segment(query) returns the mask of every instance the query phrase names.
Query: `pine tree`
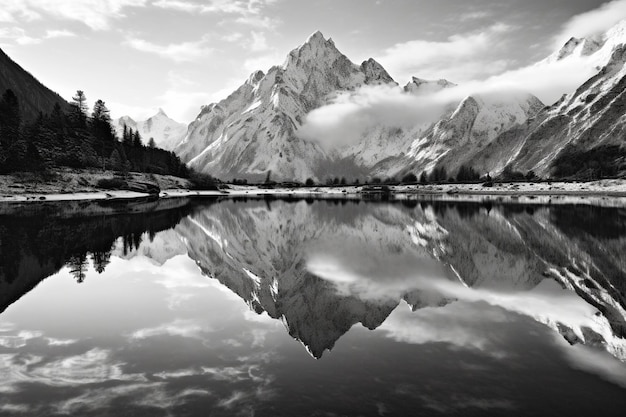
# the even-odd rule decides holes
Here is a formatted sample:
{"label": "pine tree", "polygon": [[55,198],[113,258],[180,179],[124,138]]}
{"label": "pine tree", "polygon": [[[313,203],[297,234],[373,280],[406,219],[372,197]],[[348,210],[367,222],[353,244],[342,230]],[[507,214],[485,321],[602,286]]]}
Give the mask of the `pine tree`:
{"label": "pine tree", "polygon": [[106,267],[110,262],[111,252],[101,252],[99,251],[92,253],[91,258],[94,269],[100,274],[103,273]]}
{"label": "pine tree", "polygon": [[91,121],[90,122],[91,132],[99,144],[100,150],[100,156],[103,170],[106,170],[106,155],[109,153],[115,139],[115,137],[111,123],[110,111],[106,106],[104,101],[100,100],[97,100],[94,105]]}
{"label": "pine tree", "polygon": [[[125,135],[123,138],[123,143],[128,146],[132,146],[133,144],[133,140],[134,132],[132,128],[128,127],[126,131]],[[125,127],[126,129],[126,125],[124,125]]]}
{"label": "pine tree", "polygon": [[72,98],[73,113],[73,117],[76,123],[80,127],[84,127],[86,124],[87,104],[86,102],[87,98],[82,90],[77,90],[76,94]]}
{"label": "pine tree", "polygon": [[156,148],[156,144],[154,138],[152,137],[149,139],[148,146],[153,149]]}
{"label": "pine tree", "polygon": [[136,131],[134,132],[133,141],[133,146],[138,148],[141,147],[142,147],[141,137],[138,131]]}
{"label": "pine tree", "polygon": [[87,255],[86,253],[83,253],[73,256],[68,260],[67,265],[70,269],[70,272],[74,277],[78,283],[82,283],[86,277],[86,273],[88,268]]}
{"label": "pine tree", "polygon": [[21,126],[21,115],[18,98],[11,89],[7,89],[0,100],[0,148],[3,152],[0,152],[0,169],[7,171],[18,168],[26,153],[26,145],[22,139],[20,130]]}
{"label": "pine tree", "polygon": [[126,162],[122,157],[119,152],[118,149],[114,149],[111,155],[110,160],[111,168],[118,171],[122,171],[125,170]]}

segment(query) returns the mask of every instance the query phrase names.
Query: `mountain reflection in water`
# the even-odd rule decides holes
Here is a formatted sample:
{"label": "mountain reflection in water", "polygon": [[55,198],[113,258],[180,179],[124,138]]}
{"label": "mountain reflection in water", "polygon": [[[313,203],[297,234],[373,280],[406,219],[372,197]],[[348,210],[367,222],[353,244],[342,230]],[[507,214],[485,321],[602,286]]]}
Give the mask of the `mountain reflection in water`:
{"label": "mountain reflection in water", "polygon": [[[209,407],[215,415],[334,415],[499,414],[539,415],[546,411],[615,414],[623,409],[626,384],[626,299],[626,210],[588,206],[492,205],[436,202],[368,203],[355,200],[298,201],[200,201],[168,200],[119,209],[79,207],[72,210],[47,206],[29,211],[0,211],[0,270],[0,415],[123,415],[122,410],[133,415],[205,415]],[[292,339],[298,340],[317,361],[311,359]]]}

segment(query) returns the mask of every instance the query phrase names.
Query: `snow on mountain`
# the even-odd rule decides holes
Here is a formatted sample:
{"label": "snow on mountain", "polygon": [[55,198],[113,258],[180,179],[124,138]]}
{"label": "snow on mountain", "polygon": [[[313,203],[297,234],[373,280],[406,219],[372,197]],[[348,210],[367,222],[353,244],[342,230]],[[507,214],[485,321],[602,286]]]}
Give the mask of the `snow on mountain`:
{"label": "snow on mountain", "polygon": [[434,80],[427,80],[416,77],[412,77],[411,81],[404,86],[404,91],[413,94],[431,94],[439,91],[443,89],[457,86],[458,85],[444,79]]}
{"label": "snow on mountain", "polygon": [[427,130],[415,136],[406,155],[399,161],[394,161],[392,166],[383,168],[395,175],[407,171],[418,172],[431,170],[436,166],[444,166],[449,174],[454,176],[461,165],[471,166],[483,173],[490,171],[498,161],[490,161],[491,165],[476,166],[475,155],[492,143],[500,134],[526,122],[544,107],[543,103],[532,94],[513,94],[508,96],[475,95],[465,98],[456,107],[452,107],[444,116]]}
{"label": "snow on mountain", "polygon": [[324,104],[339,91],[353,90],[363,85],[374,85],[394,82],[378,63],[373,60],[364,61],[360,66],[354,64],[337,50],[333,41],[316,32],[308,38],[304,44],[290,52],[282,66],[273,66],[266,74],[261,71],[254,72],[246,82],[225,100],[205,107],[191,125],[184,141],[174,150],[192,166],[221,178],[229,179],[237,176],[250,178],[263,179],[270,171],[273,178],[304,180],[317,175],[320,161],[326,160],[326,153],[317,143],[296,138],[296,130],[302,124],[307,113]]}
{"label": "snow on mountain", "polygon": [[[489,165],[497,172],[509,163],[513,169],[524,173],[532,170],[540,176],[550,176],[554,169],[554,161],[564,150],[576,148],[580,152],[608,145],[623,145],[623,139],[626,132],[626,93],[626,21],[622,21],[599,38],[602,43],[592,43],[593,47],[585,49],[585,45],[596,41],[580,40],[570,40],[558,54],[563,54],[563,59],[586,59],[592,65],[601,65],[599,71],[571,94],[563,96],[561,100],[553,105],[544,109],[534,118],[524,125],[506,133],[476,155],[476,164]],[[495,159],[501,160],[497,166],[489,162]]]}
{"label": "snow on mountain", "polygon": [[[523,123],[537,110],[538,100],[533,97],[502,99],[495,104],[479,98],[464,101],[459,111],[444,117],[430,133],[425,134],[433,121],[415,123],[414,127],[402,128],[377,125],[368,128],[357,142],[324,147],[314,140],[303,140],[297,133],[309,112],[331,102],[340,94],[358,91],[361,87],[381,85],[398,88],[395,82],[380,64],[371,58],[359,66],[353,63],[337,49],[333,41],[316,32],[302,45],[290,52],[282,66],[274,66],[266,73],[259,71],[252,74],[247,81],[227,98],[218,103],[205,106],[189,128],[185,139],[174,150],[193,167],[227,180],[238,177],[261,180],[270,172],[273,179],[294,179],[303,181],[310,176],[322,181],[330,176],[344,176],[395,175],[405,167],[407,155],[411,164],[421,169],[431,166],[434,160],[455,147],[452,142],[484,144],[498,133],[518,123]],[[401,90],[412,97],[444,90],[456,85],[446,80],[430,81],[415,78]],[[432,144],[437,148],[435,154],[422,155],[422,149]],[[476,107],[465,111],[463,106]]]}
{"label": "snow on mountain", "polygon": [[144,121],[136,121],[128,116],[123,116],[114,121],[114,127],[118,137],[122,137],[124,125],[136,131],[138,130],[143,142],[146,146],[152,137],[157,147],[168,150],[174,149],[184,137],[187,130],[187,126],[168,117],[166,113],[160,108],[157,114]]}

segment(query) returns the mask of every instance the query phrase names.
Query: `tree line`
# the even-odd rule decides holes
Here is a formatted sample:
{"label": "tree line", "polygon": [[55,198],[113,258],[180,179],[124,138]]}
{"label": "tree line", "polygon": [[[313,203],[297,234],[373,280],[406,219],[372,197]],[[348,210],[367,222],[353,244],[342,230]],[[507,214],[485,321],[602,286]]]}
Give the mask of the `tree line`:
{"label": "tree line", "polygon": [[171,175],[187,178],[191,175],[186,165],[172,152],[157,148],[152,140],[147,147],[143,145],[139,132],[126,128],[122,138],[118,138],[112,125],[110,111],[102,100],[96,101],[91,112],[88,111],[86,95],[82,90],[78,90],[72,98],[69,111],[65,112],[57,102],[48,114],[41,112],[34,122],[25,123],[20,108],[19,99],[12,90],[8,89],[3,94],[0,100],[0,174],[18,171],[43,171],[56,167],[87,168],[97,168],[126,172],[131,171]]}

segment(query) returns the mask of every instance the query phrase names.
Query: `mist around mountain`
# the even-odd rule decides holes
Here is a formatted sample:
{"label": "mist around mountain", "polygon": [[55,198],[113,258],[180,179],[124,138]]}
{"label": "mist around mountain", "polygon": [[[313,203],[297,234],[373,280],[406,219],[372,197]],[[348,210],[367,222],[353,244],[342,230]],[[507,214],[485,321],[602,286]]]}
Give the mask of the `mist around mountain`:
{"label": "mist around mountain", "polygon": [[[561,49],[535,65],[529,71],[549,74],[575,66],[597,74],[557,103],[547,106],[531,94],[521,91],[497,91],[487,84],[468,95],[469,89],[448,80],[424,80],[415,76],[403,88],[372,58],[357,66],[338,50],[334,41],[317,31],[303,44],[289,53],[284,63],[263,71],[255,71],[244,84],[223,101],[204,106],[175,151],[194,168],[226,180],[238,177],[261,181],[269,172],[274,179],[303,181],[308,177],[321,182],[334,177],[359,178],[397,178],[411,172],[417,176],[442,167],[454,179],[460,169],[470,167],[482,175],[534,174],[546,178],[596,178],[620,176],[624,173],[623,156],[622,102],[624,67],[623,48],[625,23],[621,22],[609,31],[589,38],[572,38]],[[505,83],[496,77],[492,84]]]}

